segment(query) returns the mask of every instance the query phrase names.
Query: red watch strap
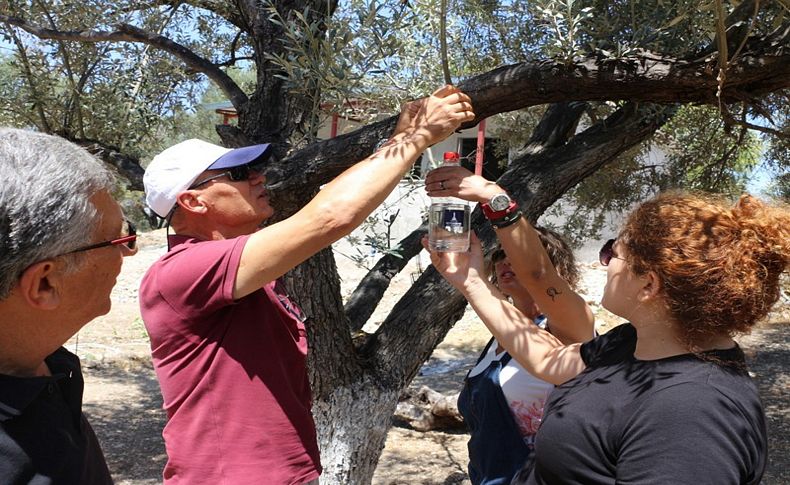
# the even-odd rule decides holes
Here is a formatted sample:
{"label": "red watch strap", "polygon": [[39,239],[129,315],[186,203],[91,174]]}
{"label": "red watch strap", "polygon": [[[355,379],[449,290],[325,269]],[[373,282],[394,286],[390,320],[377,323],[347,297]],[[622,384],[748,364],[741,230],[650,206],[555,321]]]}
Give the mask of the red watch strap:
{"label": "red watch strap", "polygon": [[514,212],[518,209],[518,205],[515,200],[511,200],[510,205],[506,209],[499,211],[494,211],[488,203],[481,204],[482,209],[485,216],[488,220],[492,221],[496,220],[501,219]]}

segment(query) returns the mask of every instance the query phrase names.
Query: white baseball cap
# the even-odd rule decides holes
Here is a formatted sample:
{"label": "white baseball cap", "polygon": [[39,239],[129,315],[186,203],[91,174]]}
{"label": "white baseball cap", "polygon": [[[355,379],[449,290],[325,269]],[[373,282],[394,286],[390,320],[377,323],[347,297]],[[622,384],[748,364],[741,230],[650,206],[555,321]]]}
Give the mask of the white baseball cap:
{"label": "white baseball cap", "polygon": [[229,149],[197,139],[190,139],[175,145],[155,156],[145,171],[143,179],[148,206],[161,217],[167,217],[175,205],[178,194],[187,189],[203,171],[213,169],[230,168],[258,161],[263,162],[270,157],[270,144],[262,144],[234,149]]}

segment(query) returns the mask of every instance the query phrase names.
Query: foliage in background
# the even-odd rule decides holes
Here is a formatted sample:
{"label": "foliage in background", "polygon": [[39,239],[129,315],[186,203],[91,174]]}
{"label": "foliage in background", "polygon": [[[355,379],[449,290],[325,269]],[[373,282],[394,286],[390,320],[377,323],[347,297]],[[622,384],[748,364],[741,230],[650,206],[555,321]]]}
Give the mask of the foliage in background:
{"label": "foliage in background", "polygon": [[720,193],[734,198],[745,191],[748,177],[759,164],[762,144],[758,136],[753,133],[729,132],[714,107],[683,106],[668,124],[656,133],[652,142],[620,156],[617,163],[603,168],[583,181],[551,208],[550,214],[556,218],[568,217],[568,221],[563,230],[576,246],[589,239],[598,239],[604,227],[617,227],[619,220],[607,220],[607,213],[618,214],[627,211],[636,203],[662,190],[675,189],[697,190]]}
{"label": "foliage in background", "polygon": [[[4,43],[0,56],[0,123],[60,135],[81,144],[92,143],[115,150],[146,165],[153,155],[175,142],[194,137],[220,143],[215,128],[220,119],[215,113],[201,109],[201,104],[225,100],[225,96],[202,75],[191,71],[179,60],[163,55],[145,44],[127,43],[89,43],[41,40],[20,30],[0,24],[0,35]],[[2,2],[3,12],[47,19],[48,27],[78,29],[88,25],[105,28],[116,22],[133,22],[153,32],[166,33],[184,45],[211,58],[219,58],[227,53],[216,47],[228,43],[229,31],[217,16],[177,6],[140,10],[134,2],[118,2],[111,10],[97,2],[36,2]],[[148,228],[148,220],[143,211],[142,193],[126,188],[122,178],[116,191],[129,215],[142,229]],[[227,71],[250,91],[254,86],[254,74],[232,68]],[[244,54],[243,47],[235,56]]]}
{"label": "foliage in background", "polygon": [[[128,155],[138,157],[145,153],[146,146],[155,139],[159,127],[176,111],[194,105],[200,90],[202,77],[188,72],[178,61],[153,55],[145,45],[106,43],[93,44],[62,41],[42,41],[19,30],[1,26],[0,33],[5,43],[11,46],[2,60],[16,73],[16,83],[3,83],[0,94],[0,109],[4,114],[3,121],[12,125],[34,128],[44,132],[61,134],[76,141],[91,140],[116,147]],[[91,3],[63,2],[5,2],[10,13],[31,14],[48,19],[52,26],[77,29],[87,24],[101,26],[116,21],[133,19],[137,14],[120,9],[109,12]],[[182,20],[175,21],[175,10],[163,9],[145,17],[141,22],[156,32],[165,29],[187,29]]]}
{"label": "foliage in background", "polygon": [[[213,114],[197,108],[198,101],[216,99],[205,88],[209,79],[239,111],[238,126],[217,129],[227,146],[271,141],[278,157],[293,165],[277,167],[288,175],[274,192],[280,218],[297,212],[331,176],[370,153],[395,122],[391,118],[334,141],[312,143],[325,106],[341,111],[355,110],[372,117],[411,98],[426,94],[443,81],[440,45],[440,0],[271,1],[268,11],[261,1],[187,0],[56,2],[52,0],[0,0],[0,31],[11,50],[7,64],[0,63],[0,76],[7,81],[0,111],[13,122],[84,142],[91,140],[118,147],[142,160],[166,144],[197,134],[203,137]],[[768,135],[758,138],[740,129],[739,122],[779,130],[787,128],[787,90],[762,101],[764,93],[787,87],[784,59],[790,35],[773,35],[772,44],[759,38],[779,25],[786,29],[786,1],[729,3],[722,0],[631,0],[458,0],[449,2],[446,37],[449,41],[449,66],[454,82],[465,82],[481,114],[531,106],[526,112],[503,115],[500,146],[515,162],[503,179],[534,219],[574,184],[578,184],[555,209],[571,217],[565,228],[580,236],[593,234],[607,212],[619,210],[662,187],[679,186],[738,192],[764,144],[778,173],[787,169],[786,145]],[[466,302],[433,272],[425,272],[372,334],[357,335],[408,258],[420,251],[419,237],[407,238],[398,257],[383,257],[344,304],[335,263],[325,251],[284,276],[288,288],[311,315],[311,381],[325,476],[331,483],[369,483],[399,395],[462,312]],[[141,165],[114,164],[139,186]],[[22,31],[48,39],[51,25],[73,42],[39,41]],[[227,74],[235,66],[255,79],[249,87]],[[748,40],[749,62],[737,62],[740,40]],[[720,7],[738,13],[723,32]],[[493,231],[485,223],[478,227],[487,244],[493,243]],[[680,106],[690,99],[715,108]],[[645,141],[675,114],[676,118],[650,141]],[[390,244],[374,234],[373,244]],[[517,85],[536,92],[514,92]]]}
{"label": "foliage in background", "polygon": [[[0,27],[9,48],[0,60],[0,120],[5,124],[29,127],[74,138],[99,141],[140,159],[143,164],[164,147],[193,136],[219,142],[214,126],[220,118],[199,105],[227,99],[219,89],[168,56],[153,55],[149,46],[129,43],[79,43],[64,41],[41,41],[16,29]],[[435,0],[351,0],[341,3],[329,18],[304,12],[280,12],[270,1],[266,9],[270,21],[284,29],[285,54],[266,54],[291,92],[309,99],[312,105],[301,139],[293,140],[294,147],[313,141],[331,112],[371,119],[396,110],[403,101],[425,95],[442,82],[439,48],[439,2]],[[716,34],[715,0],[701,2],[650,0],[644,2],[573,0],[458,0],[449,2],[447,29],[451,71],[456,81],[498,65],[551,57],[569,62],[591,54],[624,60],[647,50],[675,56],[706,55],[704,49]],[[577,242],[598,235],[609,211],[620,211],[657,190],[679,187],[736,194],[744,189],[747,175],[759,164],[761,146],[765,144],[765,170],[775,174],[772,193],[787,196],[787,177],[780,176],[790,167],[788,139],[762,137],[725,125],[722,115],[712,107],[684,107],[655,137],[652,144],[622,155],[617,162],[578,185],[549,211],[555,215],[562,213],[569,219],[564,231]],[[108,10],[98,3],[13,2],[2,2],[7,11],[46,18],[61,29],[129,22],[168,36],[210,60],[230,66],[226,70],[247,94],[255,90],[255,72],[249,70],[251,51],[246,35],[234,36],[231,24],[215,13],[178,4],[151,7],[124,0]],[[537,108],[498,115],[497,153],[518,153],[524,146],[543,109]],[[788,93],[774,93],[759,112],[748,112],[749,119],[769,116],[777,129],[788,129]],[[612,104],[591,102],[581,126],[591,125],[614,110]],[[758,20],[784,18],[779,5],[761,5]],[[755,35],[773,27],[771,22],[756,22]]]}
{"label": "foliage in background", "polygon": [[[716,33],[715,2],[667,2],[659,0],[638,3],[566,0],[508,1],[473,0],[450,2],[448,28],[451,73],[459,80],[497,65],[550,57],[572,62],[589,53],[623,60],[647,50],[675,56],[701,55]],[[316,28],[304,22],[288,27],[293,46],[292,56],[275,60],[295,89],[309,89],[301,83],[310,71],[319,73],[321,87],[308,87],[339,104],[351,99],[367,102],[356,110],[373,118],[388,108],[393,110],[401,100],[423,95],[442,82],[438,40],[438,1],[381,2],[358,0],[341,5],[330,24],[331,35],[321,39]],[[632,204],[657,191],[672,188],[714,191],[734,195],[745,189],[746,178],[759,163],[761,143],[754,133],[728,128],[717,109],[706,107],[683,107],[672,122],[658,133],[651,145],[622,155],[618,163],[587,179],[553,207],[551,213],[568,217],[565,233],[577,243],[597,236],[606,223],[605,213],[627,210]],[[498,115],[498,129],[490,135],[500,138],[497,153],[516,153],[524,146],[542,110],[535,109]],[[582,123],[588,126],[612,112],[613,105],[592,103]],[[790,161],[772,158],[775,166],[789,167]],[[784,146],[779,142],[773,142],[769,158]],[[337,75],[339,66],[344,66],[346,75]],[[773,7],[763,8],[761,15],[767,15]],[[311,46],[312,52],[296,46]],[[777,104],[771,111],[783,109]],[[309,42],[296,42],[307,37]]]}

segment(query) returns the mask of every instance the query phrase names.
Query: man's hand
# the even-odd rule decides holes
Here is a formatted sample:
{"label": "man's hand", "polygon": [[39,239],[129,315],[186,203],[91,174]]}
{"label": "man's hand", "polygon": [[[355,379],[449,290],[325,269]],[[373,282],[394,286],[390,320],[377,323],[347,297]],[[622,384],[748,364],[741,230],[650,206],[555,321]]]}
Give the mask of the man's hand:
{"label": "man's hand", "polygon": [[457,129],[462,123],[474,120],[474,114],[470,98],[453,86],[446,85],[436,91],[429,97],[407,103],[404,107],[395,130],[395,135],[402,133],[407,137],[423,144],[427,147],[443,140]]}
{"label": "man's hand", "polygon": [[429,197],[455,197],[474,202],[487,203],[494,195],[507,192],[495,183],[473,173],[462,167],[440,167],[428,173],[425,180],[425,188]]}
{"label": "man's hand", "polygon": [[428,98],[422,98],[417,100],[411,101],[403,105],[402,110],[394,131],[393,137],[401,133],[407,132],[411,128],[413,129],[415,120],[423,105]]}

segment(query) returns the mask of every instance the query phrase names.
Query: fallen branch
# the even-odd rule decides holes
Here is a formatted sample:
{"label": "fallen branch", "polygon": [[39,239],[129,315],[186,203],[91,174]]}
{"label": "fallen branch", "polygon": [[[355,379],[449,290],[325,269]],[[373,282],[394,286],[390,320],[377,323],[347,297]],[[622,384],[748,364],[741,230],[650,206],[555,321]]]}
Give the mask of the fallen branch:
{"label": "fallen branch", "polygon": [[444,395],[426,386],[422,386],[415,394],[408,390],[404,392],[394,414],[395,423],[404,426],[423,432],[438,430],[454,430],[465,429],[465,423],[457,407],[458,393]]}

